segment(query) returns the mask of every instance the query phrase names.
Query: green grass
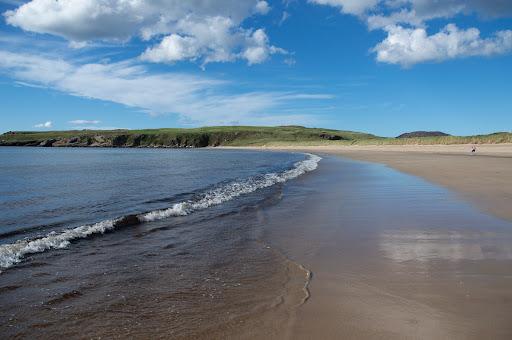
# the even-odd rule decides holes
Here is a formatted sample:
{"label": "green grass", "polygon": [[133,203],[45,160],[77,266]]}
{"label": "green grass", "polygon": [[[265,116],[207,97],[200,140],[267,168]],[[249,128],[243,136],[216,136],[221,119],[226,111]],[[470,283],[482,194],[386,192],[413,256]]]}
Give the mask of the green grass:
{"label": "green grass", "polygon": [[[357,132],[315,128],[306,128],[297,126],[264,127],[246,126],[216,126],[187,129],[175,128],[132,130],[97,130],[47,131],[43,132],[21,131],[14,133],[7,133],[0,136],[0,141],[10,142],[23,141],[42,141],[50,139],[66,139],[77,137],[83,142],[96,136],[102,136],[108,140],[118,139],[131,146],[138,137],[141,146],[152,146],[175,145],[177,140],[181,145],[202,145],[206,143],[211,146],[258,146],[315,145],[397,145],[412,144],[416,145],[447,144],[465,144],[469,143],[482,144],[512,143],[512,133],[498,133],[487,135],[467,136],[463,137],[455,136],[408,138],[401,139],[380,137],[370,134]],[[326,134],[330,136],[338,136],[342,140],[329,140],[320,136]]]}

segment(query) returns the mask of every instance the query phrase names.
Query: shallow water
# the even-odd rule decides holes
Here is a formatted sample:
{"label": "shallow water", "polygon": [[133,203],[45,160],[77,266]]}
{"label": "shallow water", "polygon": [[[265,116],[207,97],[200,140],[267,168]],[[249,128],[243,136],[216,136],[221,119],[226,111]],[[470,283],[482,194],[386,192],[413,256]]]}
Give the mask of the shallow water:
{"label": "shallow water", "polygon": [[[210,329],[233,328],[242,320],[249,319],[265,310],[286,304],[296,268],[278,253],[261,242],[262,223],[259,211],[280,201],[282,187],[288,181],[316,168],[319,159],[313,155],[220,150],[80,149],[0,148],[2,180],[0,187],[2,209],[0,254],[4,268],[0,276],[0,303],[2,307],[0,333],[5,336],[37,337],[72,336],[101,337],[200,336]],[[119,224],[121,216],[130,216],[129,223]]]}
{"label": "shallow water", "polygon": [[260,153],[248,151],[233,151],[138,149],[77,149],[0,147],[0,206],[2,210],[0,217],[0,242],[4,243],[24,237],[31,237],[52,231],[131,214],[166,208],[173,203],[184,201],[205,190],[229,182],[267,173],[278,172],[292,167],[294,162],[304,159],[304,155],[284,153]]}
{"label": "shallow water", "polygon": [[511,317],[512,303],[512,223],[489,215],[461,199],[454,193],[419,178],[401,173],[382,165],[348,160],[326,155],[313,175],[298,180],[284,188],[282,202],[265,210],[269,217],[263,239],[288,257],[300,263],[313,272],[313,278],[310,284],[311,299],[299,309],[296,323],[292,330],[292,338],[306,339],[317,338],[333,339],[338,338],[356,339],[393,338],[442,338],[459,339],[477,338],[510,339],[512,335]]}

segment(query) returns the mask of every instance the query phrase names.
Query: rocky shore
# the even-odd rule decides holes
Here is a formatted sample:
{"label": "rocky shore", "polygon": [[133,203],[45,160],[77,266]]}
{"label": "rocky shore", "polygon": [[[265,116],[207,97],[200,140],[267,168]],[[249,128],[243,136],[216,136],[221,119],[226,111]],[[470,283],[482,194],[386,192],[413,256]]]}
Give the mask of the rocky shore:
{"label": "rocky shore", "polygon": [[153,137],[155,135],[135,134],[122,134],[114,136],[101,135],[87,136],[79,136],[68,138],[35,139],[25,140],[0,140],[0,146],[21,146],[44,147],[158,147],[181,148],[193,148],[211,146],[216,146],[217,143],[210,144],[210,139],[207,134],[199,135],[189,138],[181,136],[165,140]]}

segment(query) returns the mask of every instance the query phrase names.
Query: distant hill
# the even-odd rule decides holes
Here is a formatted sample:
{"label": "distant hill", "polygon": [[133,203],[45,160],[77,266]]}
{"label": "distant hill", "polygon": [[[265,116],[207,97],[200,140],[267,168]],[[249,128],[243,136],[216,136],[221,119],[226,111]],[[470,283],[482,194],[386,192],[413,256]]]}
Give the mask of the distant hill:
{"label": "distant hill", "polygon": [[437,131],[413,131],[415,132],[410,132],[401,134],[396,138],[409,138],[428,137],[443,137],[450,136],[450,135],[443,132]]}
{"label": "distant hill", "polygon": [[391,138],[381,137],[366,133],[339,130],[290,126],[265,127],[261,126],[216,126],[186,129],[182,128],[172,128],[133,130],[81,130],[59,131],[10,131],[0,135],[0,146],[76,147],[111,147],[170,148],[189,148],[227,146],[286,146],[295,145],[299,146],[316,145],[402,145],[406,144],[417,145],[448,144],[483,144],[512,143],[512,133],[506,132],[495,133],[487,135],[467,136],[450,136],[441,132],[430,132],[420,131],[404,134],[397,138]]}
{"label": "distant hill", "polygon": [[239,146],[264,145],[280,143],[285,144],[320,144],[335,141],[353,143],[359,140],[375,139],[380,137],[365,133],[327,129],[311,128],[296,126],[263,127],[255,126],[219,126],[187,129],[179,128],[173,128],[138,130],[84,130],[35,132],[27,131],[10,131],[0,136],[0,145],[7,146],[77,147],[165,147],[176,148],[222,146]]}

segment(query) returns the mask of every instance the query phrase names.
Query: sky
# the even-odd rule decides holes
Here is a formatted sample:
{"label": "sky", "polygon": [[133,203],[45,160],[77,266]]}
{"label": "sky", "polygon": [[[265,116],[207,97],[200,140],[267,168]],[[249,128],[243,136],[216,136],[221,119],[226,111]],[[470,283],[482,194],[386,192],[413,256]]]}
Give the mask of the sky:
{"label": "sky", "polygon": [[418,130],[437,130],[459,135],[512,131],[512,0],[205,0],[0,0],[0,133],[12,130],[128,129],[222,125],[298,125],[368,132],[383,136],[395,136],[403,132]]}

